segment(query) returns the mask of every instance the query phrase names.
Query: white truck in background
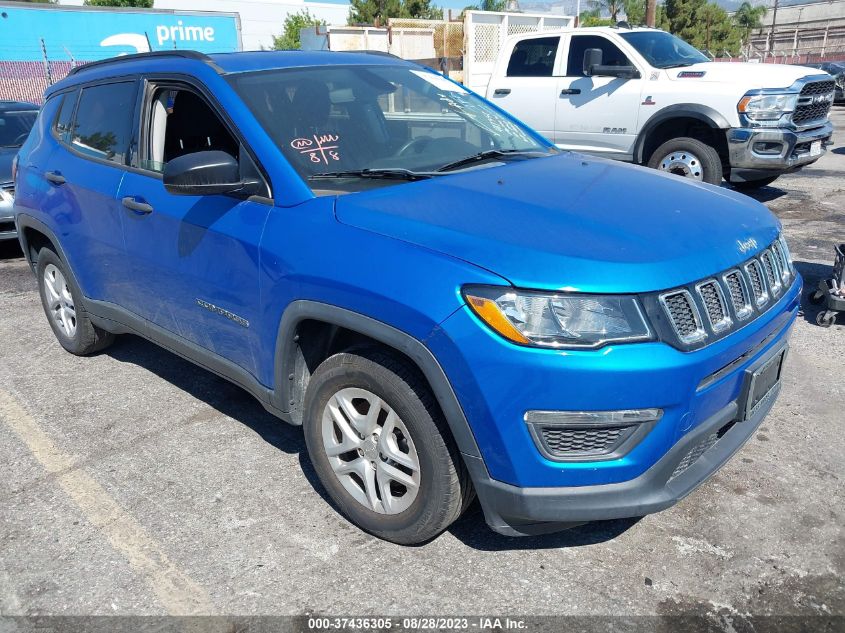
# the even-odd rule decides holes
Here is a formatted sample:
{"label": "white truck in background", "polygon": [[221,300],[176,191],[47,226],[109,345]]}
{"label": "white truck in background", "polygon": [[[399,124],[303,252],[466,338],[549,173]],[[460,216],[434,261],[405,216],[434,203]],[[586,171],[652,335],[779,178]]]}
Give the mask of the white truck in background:
{"label": "white truck in background", "polygon": [[747,63],[714,63],[686,42],[662,30],[619,27],[569,29],[510,37],[501,48],[486,91],[487,98],[546,136],[558,147],[638,163],[716,185],[725,179],[740,189],[753,189],[769,184],[781,174],[799,169],[818,160],[832,141],[833,129],[828,117],[834,98],[835,83],[831,76],[816,69],[797,66]]}

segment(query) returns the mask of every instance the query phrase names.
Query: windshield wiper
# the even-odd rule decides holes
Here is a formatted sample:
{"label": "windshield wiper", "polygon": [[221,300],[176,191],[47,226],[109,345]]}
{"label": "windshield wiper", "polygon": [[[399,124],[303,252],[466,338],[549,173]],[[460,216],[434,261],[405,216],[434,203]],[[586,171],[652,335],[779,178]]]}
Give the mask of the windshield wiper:
{"label": "windshield wiper", "polygon": [[476,154],[445,164],[435,171],[442,172],[452,170],[467,165],[484,161],[493,158],[497,158],[520,155],[527,156],[537,156],[547,155],[547,153],[539,150],[511,150],[493,149],[480,152]]}
{"label": "windshield wiper", "polygon": [[309,180],[352,178],[391,179],[413,181],[427,179],[432,177],[436,174],[421,172],[417,172],[401,168],[365,168],[367,169],[327,172],[314,174],[308,177]]}
{"label": "windshield wiper", "polygon": [[665,66],[660,67],[666,69],[685,67],[691,66],[699,62],[681,62],[679,63],[673,64]]}

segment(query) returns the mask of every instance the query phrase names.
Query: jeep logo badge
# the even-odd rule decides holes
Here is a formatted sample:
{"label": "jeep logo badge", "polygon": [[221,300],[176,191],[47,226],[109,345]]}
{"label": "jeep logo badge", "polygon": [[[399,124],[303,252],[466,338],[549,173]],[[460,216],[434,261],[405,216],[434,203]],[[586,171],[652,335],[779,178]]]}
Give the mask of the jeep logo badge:
{"label": "jeep logo badge", "polygon": [[744,254],[752,250],[757,248],[757,243],[754,238],[750,238],[744,241],[740,240],[737,240],[737,244],[740,251]]}

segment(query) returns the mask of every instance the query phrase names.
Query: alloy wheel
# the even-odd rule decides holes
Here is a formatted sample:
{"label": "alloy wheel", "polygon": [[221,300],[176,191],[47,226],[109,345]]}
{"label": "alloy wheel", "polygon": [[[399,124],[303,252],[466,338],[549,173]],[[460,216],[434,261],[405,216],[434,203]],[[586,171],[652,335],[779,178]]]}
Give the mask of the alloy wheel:
{"label": "alloy wheel", "polygon": [[59,268],[52,264],[48,264],[44,270],[43,280],[49,312],[63,334],[72,339],[76,333],[77,325],[76,312],[73,298],[65,277]]}
{"label": "alloy wheel", "polygon": [[358,503],[379,514],[398,514],[409,508],[417,497],[420,485],[420,466],[419,457],[407,427],[390,405],[377,395],[365,389],[348,387],[340,390],[331,397],[325,407],[322,418],[321,433],[325,452],[334,474],[346,490]]}

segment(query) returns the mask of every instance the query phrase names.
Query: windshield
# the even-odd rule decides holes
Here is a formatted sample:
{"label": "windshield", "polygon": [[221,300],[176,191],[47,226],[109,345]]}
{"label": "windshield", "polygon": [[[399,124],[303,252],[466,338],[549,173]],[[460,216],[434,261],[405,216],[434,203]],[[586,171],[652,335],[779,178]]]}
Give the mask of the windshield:
{"label": "windshield", "polygon": [[621,37],[637,50],[654,68],[668,68],[685,66],[710,61],[705,55],[686,42],[675,36],[663,31],[653,30],[646,31],[636,31],[625,33],[620,33]]}
{"label": "windshield", "polygon": [[[393,65],[349,65],[270,70],[231,75],[229,81],[294,168],[312,187],[325,188],[332,175],[342,171],[343,178],[356,177],[351,172],[365,172],[370,179],[380,170],[393,170],[392,177],[382,184],[401,183],[407,172],[432,175],[444,167],[449,170],[467,169],[496,160],[520,159],[558,151],[537,134],[502,115],[483,100],[437,74],[421,68]],[[370,180],[366,186],[379,186]]]}
{"label": "windshield", "polygon": [[25,141],[36,119],[37,114],[37,110],[0,110],[0,147],[20,147]]}

